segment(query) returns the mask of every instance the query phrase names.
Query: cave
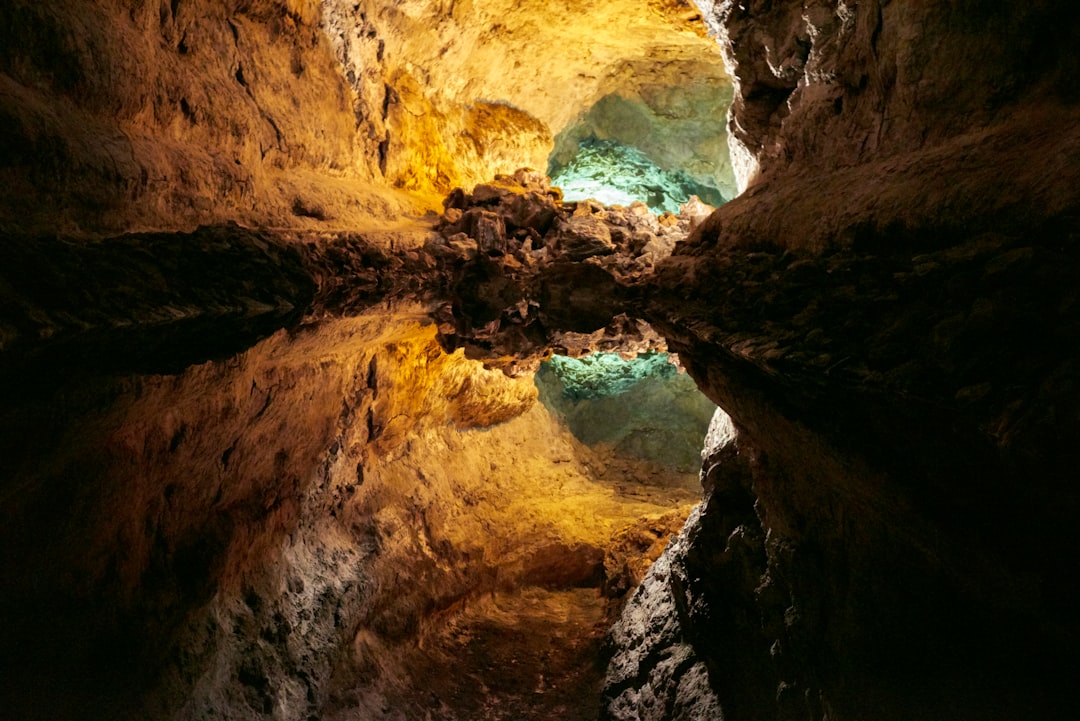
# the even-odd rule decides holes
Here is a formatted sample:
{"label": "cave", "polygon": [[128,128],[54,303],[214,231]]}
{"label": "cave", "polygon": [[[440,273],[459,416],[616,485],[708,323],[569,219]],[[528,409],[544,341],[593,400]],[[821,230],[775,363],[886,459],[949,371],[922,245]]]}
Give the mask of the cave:
{"label": "cave", "polygon": [[662,0],[593,4],[496,0],[4,0],[0,15],[0,716],[21,720],[533,721],[1064,721],[1076,716],[1072,689],[1080,675],[1080,490],[1080,56],[1067,2]]}

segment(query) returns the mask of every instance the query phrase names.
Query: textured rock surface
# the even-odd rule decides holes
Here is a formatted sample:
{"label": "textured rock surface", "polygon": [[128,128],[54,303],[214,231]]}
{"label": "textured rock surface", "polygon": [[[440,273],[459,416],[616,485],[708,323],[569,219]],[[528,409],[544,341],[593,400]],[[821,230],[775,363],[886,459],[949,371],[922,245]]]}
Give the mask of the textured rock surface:
{"label": "textured rock surface", "polygon": [[722,204],[726,199],[712,186],[699,184],[683,171],[667,172],[635,148],[610,140],[588,139],[580,143],[576,152],[565,165],[553,170],[552,182],[562,190],[564,199],[577,201],[593,199],[608,205],[630,205],[636,202],[645,202],[653,213],[675,212],[692,197],[702,196],[714,204]]}
{"label": "textured rock surface", "polygon": [[[557,2],[482,0],[450,6],[428,0],[394,4],[329,0],[324,4],[344,27],[371,27],[373,42],[382,41],[387,64],[408,73],[422,86],[436,108],[457,113],[479,101],[503,101],[539,120],[552,133],[558,133],[602,96],[621,88],[631,92],[640,87],[677,87],[689,68],[702,68],[711,77],[724,77],[717,47],[706,37],[697,12],[690,4],[672,0],[653,0],[645,4],[616,2],[588,7],[563,0]],[[491,176],[491,168],[473,182]]]}
{"label": "textured rock surface", "polygon": [[435,226],[441,236],[423,249],[438,262],[450,301],[434,314],[440,322],[441,341],[449,348],[464,347],[468,355],[512,374],[532,371],[553,350],[574,355],[592,351],[663,351],[664,341],[643,323],[627,317],[626,312],[634,307],[635,284],[648,277],[658,260],[667,257],[701,219],[701,203],[694,201],[685,205],[683,214],[654,216],[644,203],[607,207],[593,201],[562,203],[559,190],[550,187],[548,178],[523,168],[512,176],[500,175],[494,183],[478,185],[471,195],[457,188],[445,201],[445,214]]}
{"label": "textured rock surface", "polygon": [[[89,704],[109,718],[337,718],[361,713],[370,718],[592,718],[598,705],[600,643],[622,595],[638,583],[698,495],[693,474],[599,444],[589,448],[539,404],[531,379],[513,380],[441,349],[423,307],[405,304],[452,288],[455,265],[433,250],[430,232],[343,234],[256,231],[217,225],[183,235],[135,234],[93,243],[73,243],[46,236],[9,236],[3,250],[0,376],[4,470],[0,485],[7,521],[3,534],[4,705],[21,718],[69,718]],[[471,207],[471,231],[483,241],[484,256],[508,252],[506,227],[554,225],[554,200],[511,193],[504,185],[479,186],[476,197],[507,201],[506,215]],[[624,432],[645,438],[653,432],[646,406],[666,399],[654,392],[625,396]],[[460,674],[446,674],[439,658],[468,657]],[[39,684],[59,690],[43,699]]]}
{"label": "textured rock surface", "polygon": [[542,365],[535,378],[542,403],[564,420],[574,436],[597,451],[602,447],[612,455],[608,463],[647,462],[655,463],[658,480],[678,473],[688,477],[690,490],[696,489],[701,443],[715,406],[703,396],[688,376],[678,371],[666,354],[643,354],[627,361],[614,354],[594,353],[578,360],[556,355]]}
{"label": "textured rock surface", "polygon": [[[738,193],[727,147],[726,117],[732,96],[730,84],[722,70],[711,64],[698,62],[686,67],[677,85],[642,87],[630,97],[614,94],[603,97],[576,122],[565,129],[556,138],[548,171],[557,182],[567,166],[581,163],[581,143],[590,140],[616,143],[637,150],[666,174],[685,174],[688,180],[711,189],[713,193],[728,199]],[[633,169],[633,164],[624,164],[627,173]],[[647,196],[638,194],[637,199],[648,202]],[[719,203],[718,198],[710,198],[711,202]]]}
{"label": "textured rock surface", "polygon": [[[18,718],[69,718],[93,708],[93,718],[343,718],[360,714],[367,718],[523,718],[513,694],[527,693],[533,719],[595,702],[600,670],[592,661],[618,595],[640,579],[642,558],[657,556],[696,494],[625,473],[602,476],[601,461],[538,404],[534,386],[442,352],[421,308],[400,306],[274,334],[238,355],[166,376],[55,375],[55,383],[5,395],[3,503],[3,697],[9,713]],[[473,653],[478,661],[450,673],[437,658]],[[534,640],[544,632],[562,635],[547,656]]]}
{"label": "textured rock surface", "polygon": [[85,232],[182,227],[227,220],[276,226],[372,227],[374,217],[395,217],[414,205],[382,188],[377,162],[377,147],[363,141],[352,106],[352,94],[320,25],[320,6],[311,0],[263,0],[223,3],[202,0],[168,3],[97,0],[81,3],[77,12],[64,2],[10,2],[0,10],[0,122],[3,128],[2,172],[6,188],[0,221],[5,227],[60,229]]}
{"label": "textured rock surface", "polygon": [[1024,119],[1032,104],[1039,104],[1049,95],[1076,102],[1078,59],[1075,53],[1050,51],[1067,45],[1056,2],[1049,2],[1022,8],[1009,8],[983,0],[923,3],[916,11],[902,4],[876,1],[851,5],[841,2],[813,2],[803,6],[765,2],[736,3],[725,0],[695,0],[711,30],[717,35],[736,86],[730,124],[733,160],[743,188],[758,177],[780,173],[791,179],[804,170],[824,171],[904,155],[920,148],[941,146],[978,130],[1012,120],[1028,126],[1036,121]]}
{"label": "textured rock surface", "polygon": [[[673,577],[686,577],[689,612],[680,618],[726,717],[755,719],[1068,718],[1072,710],[1064,679],[1077,673],[1075,591],[1059,581],[1076,573],[1078,498],[1070,484],[1080,422],[1075,359],[1078,324],[1073,294],[1078,218],[1076,84],[1066,79],[1077,55],[1048,57],[1032,44],[1055,36],[1055,3],[1014,9],[990,3],[903,5],[888,3],[789,5],[724,2],[707,9],[737,79],[730,132],[739,142],[746,193],[714,212],[657,271],[646,315],[704,390],[736,419],[748,470],[737,485],[717,486],[670,562]],[[692,700],[673,678],[653,676],[610,691],[612,718],[642,718],[626,694]],[[659,636],[650,654],[636,650],[636,664],[654,665],[683,647]],[[956,68],[958,58],[980,57],[969,73]],[[1016,42],[1002,43],[998,28],[1008,27]]]}
{"label": "textured rock surface", "polygon": [[6,189],[0,208],[0,228],[56,230],[80,234],[107,234],[130,230],[187,228],[226,221],[277,228],[366,229],[436,206],[444,193],[526,165],[545,168],[553,137],[605,92],[642,83],[677,87],[682,63],[693,61],[722,76],[720,57],[689,5],[677,0],[655,0],[646,11],[628,2],[592,6],[491,0],[463,3],[330,0],[186,0],[171,2],[88,0],[75,9],[65,2],[12,0],[0,10],[0,176]]}
{"label": "textured rock surface", "polygon": [[[598,677],[575,660],[574,634],[590,654],[612,597],[636,584],[678,520],[679,492],[634,482],[628,495],[595,470],[608,460],[580,446],[533,401],[533,388],[441,350],[458,346],[492,366],[520,372],[556,350],[670,348],[741,430],[736,448],[705,468],[709,499],[640,592],[617,631],[604,712],[614,719],[687,716],[829,721],[1072,719],[1080,635],[1075,616],[1080,502],[1073,482],[1080,444],[1077,288],[1080,144],[1076,54],[1068,2],[701,3],[737,83],[729,128],[743,194],[705,219],[565,202],[532,173],[450,194],[435,238],[411,226],[370,233],[439,189],[485,177],[518,153],[537,153],[580,112],[627,83],[664,88],[706,41],[677,7],[397,3],[393,6],[295,2],[55,3],[14,1],[0,8],[0,113],[3,195],[0,532],[4,711],[17,718],[508,717],[530,703],[537,719],[581,712]],[[227,219],[292,228],[353,227],[357,235],[206,230],[174,239],[146,234],[71,247],[56,234],[184,226]],[[605,227],[613,253],[559,256],[565,226]],[[489,706],[475,674],[447,681],[443,659],[495,659]],[[391,292],[448,296],[431,328],[417,307],[378,302]],[[524,656],[527,635],[551,626],[554,656]],[[675,11],[675,32],[659,42],[650,14]],[[552,669],[571,684],[566,694],[547,693]],[[556,28],[588,43],[549,42]]]}

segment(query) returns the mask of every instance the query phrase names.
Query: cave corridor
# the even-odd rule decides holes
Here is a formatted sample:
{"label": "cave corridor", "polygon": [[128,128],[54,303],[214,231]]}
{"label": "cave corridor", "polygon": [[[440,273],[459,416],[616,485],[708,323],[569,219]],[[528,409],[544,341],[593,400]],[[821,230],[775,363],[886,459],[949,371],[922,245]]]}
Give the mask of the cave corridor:
{"label": "cave corridor", "polygon": [[1068,2],[623,0],[591,5],[550,0],[3,0],[0,20],[0,718],[18,720],[275,721],[1062,721],[1075,718],[1080,662],[1080,355],[1080,44]]}

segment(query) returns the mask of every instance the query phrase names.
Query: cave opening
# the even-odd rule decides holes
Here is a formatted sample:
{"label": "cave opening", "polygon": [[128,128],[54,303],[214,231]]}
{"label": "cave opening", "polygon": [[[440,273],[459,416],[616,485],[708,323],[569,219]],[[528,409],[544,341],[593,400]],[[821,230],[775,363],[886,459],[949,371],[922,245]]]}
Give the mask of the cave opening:
{"label": "cave opening", "polygon": [[659,86],[640,82],[627,91],[606,94],[557,134],[546,170],[567,201],[593,199],[608,205],[629,205],[636,201],[645,203],[653,213],[675,212],[694,195],[711,207],[718,207],[738,193],[728,151],[726,119],[732,99],[731,84],[719,77],[689,78],[677,86]]}
{"label": "cave opening", "polygon": [[716,406],[704,396],[690,377],[677,366],[677,360],[665,352],[651,351],[627,358],[617,353],[596,352],[577,358],[556,354],[542,363],[535,377],[541,403],[565,422],[574,437],[593,448],[604,446],[615,457],[644,461],[664,470],[671,483],[699,489],[698,479],[703,441]]}

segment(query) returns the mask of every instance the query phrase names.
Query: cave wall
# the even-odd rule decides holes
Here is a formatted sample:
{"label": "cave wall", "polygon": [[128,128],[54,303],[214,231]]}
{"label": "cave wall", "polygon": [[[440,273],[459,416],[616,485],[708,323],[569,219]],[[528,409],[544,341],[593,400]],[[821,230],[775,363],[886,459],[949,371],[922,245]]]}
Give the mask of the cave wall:
{"label": "cave wall", "polygon": [[[694,181],[719,192],[725,201],[738,193],[727,147],[726,116],[733,94],[727,77],[710,63],[685,63],[677,86],[636,86],[604,96],[556,137],[548,168],[553,178],[574,159],[580,143],[586,139],[612,140],[638,149],[663,170],[685,173]],[[706,199],[718,204],[720,199]]]}
{"label": "cave wall", "polygon": [[612,719],[687,718],[715,701],[727,717],[751,719],[1068,718],[1072,711],[1063,680],[1077,673],[1075,591],[1064,579],[1076,574],[1078,498],[1070,482],[1080,430],[1075,365],[1078,196],[1077,54],[1059,42],[1062,3],[1042,3],[1015,9],[990,3],[813,3],[721,3],[702,7],[737,83],[729,130],[743,194],[713,213],[657,272],[645,313],[705,392],[732,416],[740,434],[724,464],[706,468],[707,502],[632,601],[614,637],[621,646],[609,674],[605,715]]}
{"label": "cave wall", "polygon": [[[405,247],[415,266],[352,264],[363,248],[323,247],[336,262],[305,265],[297,249],[320,246],[316,235],[276,243],[229,228],[208,234],[219,249],[239,238],[288,269],[262,294],[222,276],[187,308],[165,293],[149,324],[214,307],[231,321],[295,300],[321,318],[343,313],[339,295],[490,253],[458,279],[484,298],[439,330],[507,366],[550,341],[540,331],[596,331],[621,310],[646,318],[665,335],[701,388],[732,416],[740,434],[705,470],[708,500],[642,588],[614,636],[616,665],[606,695],[609,718],[666,718],[716,712],[745,719],[1066,718],[1077,665],[1075,607],[1078,417],[1076,258],[1080,125],[1066,2],[1010,6],[977,1],[919,3],[712,3],[701,7],[737,82],[729,127],[742,194],[699,225],[687,242],[629,265],[617,255],[634,231],[646,216],[583,205],[563,209],[567,228],[538,259],[505,235]],[[509,390],[511,411],[488,407],[487,392],[513,383],[468,373],[470,389],[435,344],[435,330],[351,332],[372,318],[337,325],[325,345],[285,331],[231,360],[99,384],[64,377],[40,399],[22,385],[34,355],[6,379],[5,438],[3,599],[6,694],[25,718],[75,716],[91,701],[110,716],[294,716],[362,710],[391,717],[397,700],[422,714],[442,707],[412,696],[393,654],[425,637],[424,613],[452,611],[466,589],[499,587],[473,518],[441,499],[477,499],[494,479],[521,494],[498,495],[487,519],[505,535],[545,533],[563,569],[508,541],[499,550],[513,580],[572,583],[610,564],[578,527],[611,494],[588,487],[585,465],[567,437],[544,445],[558,471],[546,486],[489,460],[459,479],[432,472],[461,450],[461,437],[482,437],[507,453],[537,441],[530,392]],[[230,219],[267,225],[374,224],[521,153],[541,153],[548,137],[628,74],[662,88],[682,51],[701,49],[701,30],[676,33],[686,44],[652,45],[633,11],[605,4],[598,24],[579,23],[575,8],[545,5],[539,20],[501,23],[500,6],[453,5],[454,22],[432,23],[442,6],[248,3],[177,3],[5,4],[0,11],[5,228],[108,232]],[[24,283],[4,281],[4,339],[31,348],[105,324],[136,348],[122,298],[111,308],[94,291],[120,283],[96,266],[90,289],[22,305]],[[517,315],[515,345],[463,333]],[[502,58],[535,59],[565,75],[503,74]],[[616,35],[670,63],[644,68],[607,41]],[[550,45],[545,28],[563,23],[596,43],[571,47]],[[424,580],[432,595],[399,594],[400,584],[374,582],[375,572]],[[534,190],[487,187],[469,202],[493,207]],[[672,518],[627,532],[653,554]],[[405,396],[387,392],[387,368],[401,368]],[[593,53],[609,64],[603,76],[574,64]],[[71,258],[54,284],[71,286],[80,264]],[[458,227],[469,208],[448,207],[444,230]],[[173,257],[135,239],[134,256]],[[575,499],[547,509],[554,486]],[[189,361],[235,356],[232,344]],[[433,392],[466,404],[424,405]],[[554,91],[580,86],[578,107]],[[512,287],[535,279],[535,299]]]}
{"label": "cave wall", "polygon": [[938,144],[1006,120],[1051,97],[1075,103],[1077,59],[1069,46],[1068,31],[1059,21],[1061,7],[1053,2],[1033,3],[1020,10],[981,0],[921,3],[918,7],[893,2],[847,3],[815,2],[804,5],[762,2],[740,3],[702,0],[697,3],[711,32],[717,37],[737,88],[730,124],[733,157],[740,163],[740,180],[744,188],[758,176],[812,168],[822,171],[872,161]]}
{"label": "cave wall", "polygon": [[99,2],[6,3],[3,10],[2,103],[5,184],[4,227],[60,229],[70,233],[184,227],[227,219],[276,226],[296,225],[331,216],[355,224],[370,216],[398,212],[409,205],[367,186],[377,174],[377,143],[357,132],[353,92],[344,79],[320,23],[319,5],[313,2]]}

